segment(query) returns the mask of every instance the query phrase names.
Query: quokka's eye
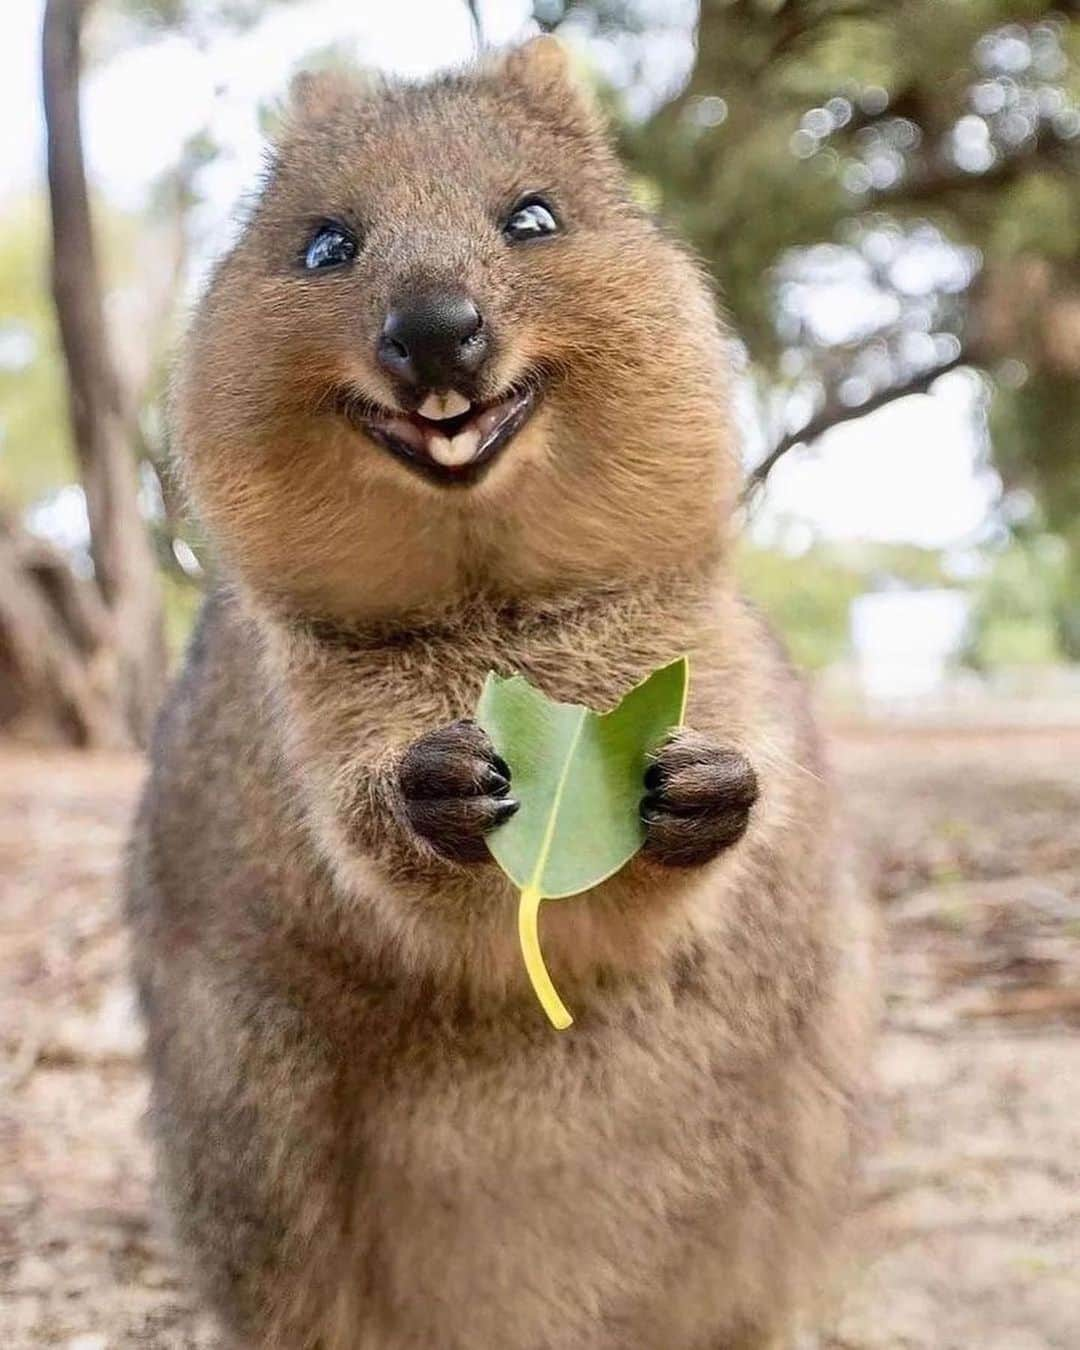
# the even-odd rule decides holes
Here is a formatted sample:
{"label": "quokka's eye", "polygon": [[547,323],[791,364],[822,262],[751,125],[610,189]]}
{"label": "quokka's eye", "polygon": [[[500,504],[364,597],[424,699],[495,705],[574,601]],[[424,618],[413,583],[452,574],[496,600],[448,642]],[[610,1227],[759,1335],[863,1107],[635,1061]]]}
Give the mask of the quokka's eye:
{"label": "quokka's eye", "polygon": [[539,196],[530,196],[520,201],[503,224],[503,234],[510,242],[522,242],[552,235],[559,231],[560,226],[552,207]]}
{"label": "quokka's eye", "polygon": [[342,225],[326,224],[319,227],[308,243],[303,255],[303,265],[308,270],[317,270],[344,265],[355,259],[358,251],[358,244],[354,235]]}

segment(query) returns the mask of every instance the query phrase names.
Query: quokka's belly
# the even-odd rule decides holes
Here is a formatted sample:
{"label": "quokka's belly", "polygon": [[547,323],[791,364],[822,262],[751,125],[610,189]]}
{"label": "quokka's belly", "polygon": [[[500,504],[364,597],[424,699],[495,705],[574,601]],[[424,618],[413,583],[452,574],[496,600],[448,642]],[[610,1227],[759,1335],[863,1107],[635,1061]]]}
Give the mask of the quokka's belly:
{"label": "quokka's belly", "polygon": [[691,1350],[749,1332],[756,1319],[778,1317],[797,1294],[795,1273],[820,1254],[821,1233],[838,1201],[848,1126],[836,1099],[795,1063],[785,1073],[792,1093],[787,1109],[767,1088],[775,1073],[761,1066],[755,1083],[704,1077],[698,1057],[666,1047],[661,1052],[628,1045],[593,1087],[551,1079],[542,1093],[526,1080],[488,1082],[474,1094],[450,1083],[426,1097],[384,1101],[365,1127],[366,1176],[357,1179],[351,1244],[342,1253],[343,1303],[354,1339],[339,1342],[391,1350],[425,1346],[459,1350]]}

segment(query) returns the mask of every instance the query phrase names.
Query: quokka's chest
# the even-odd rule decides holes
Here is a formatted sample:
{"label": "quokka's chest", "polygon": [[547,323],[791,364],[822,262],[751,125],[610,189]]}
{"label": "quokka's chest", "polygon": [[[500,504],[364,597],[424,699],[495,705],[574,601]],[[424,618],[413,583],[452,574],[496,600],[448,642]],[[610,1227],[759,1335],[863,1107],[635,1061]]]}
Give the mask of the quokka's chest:
{"label": "quokka's chest", "polygon": [[480,631],[465,630],[432,636],[403,635],[400,639],[360,651],[349,661],[350,678],[363,684],[372,718],[393,724],[404,721],[434,725],[473,713],[488,673],[521,674],[553,700],[581,704],[601,710],[610,707],[658,666],[687,651],[688,643],[629,627],[620,632],[609,623],[578,626],[568,630],[556,625],[534,631],[491,625]]}

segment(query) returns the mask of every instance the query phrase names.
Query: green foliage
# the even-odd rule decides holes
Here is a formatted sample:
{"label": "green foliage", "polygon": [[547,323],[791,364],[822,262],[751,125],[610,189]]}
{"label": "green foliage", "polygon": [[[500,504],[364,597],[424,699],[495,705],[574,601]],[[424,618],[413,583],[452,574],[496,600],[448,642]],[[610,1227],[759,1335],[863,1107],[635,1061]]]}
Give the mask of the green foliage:
{"label": "green foliage", "polygon": [[[831,406],[853,375],[867,396],[897,386],[964,349],[989,372],[1023,361],[1028,382],[1000,391],[991,423],[991,453],[1007,482],[1034,492],[1072,556],[1058,617],[1065,649],[1080,657],[1080,367],[1076,336],[1049,327],[1038,299],[1005,321],[986,304],[986,276],[1035,258],[1050,266],[1054,293],[1080,296],[1080,27],[1068,6],[1055,11],[1038,0],[702,0],[695,60],[686,85],[646,119],[626,124],[622,138],[639,178],[654,182],[664,210],[697,247],[717,281],[766,406],[782,410],[792,389]],[[849,587],[817,553],[797,560],[754,558],[747,583],[761,592],[804,663],[822,665],[841,649]],[[827,269],[877,302],[880,315],[842,336],[821,335],[801,304],[800,290]],[[549,24],[592,16],[595,30],[615,40],[665,22],[645,0],[551,0],[542,7]],[[963,266],[913,286],[902,263],[929,244],[941,255],[953,247]]]}
{"label": "green foliage", "polygon": [[742,544],[738,556],[739,577],[748,595],[761,609],[783,637],[796,664],[814,671],[840,660],[848,653],[849,611],[851,601],[866,588],[865,578],[855,569],[836,562],[819,546],[796,558],[778,551]]}
{"label": "green foliage", "polygon": [[1052,663],[1066,656],[1062,640],[1062,607],[1068,592],[1068,551],[1060,538],[1042,533],[1013,539],[995,558],[991,569],[976,589],[968,660],[978,668]]}
{"label": "green foliage", "polygon": [[689,669],[684,657],[658,671],[628,693],[614,709],[601,715],[582,706],[553,702],[518,675],[507,679],[489,674],[477,710],[477,719],[509,766],[520,807],[516,815],[488,836],[488,845],[499,866],[521,890],[519,928],[526,967],[539,998],[554,1025],[564,1028],[570,1020],[543,966],[537,935],[537,913],[541,899],[565,898],[589,889],[619,870],[645,842],[640,806],[648,757],[669,730],[683,722]]}
{"label": "green foliage", "polygon": [[992,551],[986,573],[964,583],[949,576],[938,552],[907,545],[816,545],[797,557],[744,542],[737,556],[739,575],[745,591],[775,626],[797,664],[810,671],[821,670],[850,656],[850,604],[858,595],[885,583],[917,588],[958,587],[971,593],[973,622],[963,659],[976,669],[987,670],[1002,666],[1035,665],[1076,658],[1078,648],[1069,644],[1080,637],[1080,619],[1072,599],[1080,589],[1069,571],[1073,554],[1061,537],[1037,528],[1020,530]]}
{"label": "green foliage", "polygon": [[[645,123],[627,128],[625,143],[640,172],[658,181],[667,210],[691,236],[714,272],[755,362],[775,373],[786,343],[781,298],[761,283],[788,253],[811,243],[849,238],[852,222],[886,213],[899,219],[929,214],[947,237],[994,252],[1029,247],[1061,257],[1073,257],[1079,210],[1080,141],[1071,128],[1071,93],[1079,83],[1075,33],[1060,17],[1048,19],[1043,5],[1020,0],[894,0],[890,3],[784,0],[768,5],[706,1],[701,8],[697,60],[686,88]],[[978,132],[975,106],[983,108],[988,160],[956,162],[954,136],[963,118],[969,135]],[[637,14],[643,7],[630,1],[622,5],[580,5],[575,8]],[[1005,50],[1005,40],[1027,42],[1026,51]]]}
{"label": "green foliage", "polygon": [[1049,528],[1066,536],[1080,528],[1080,382],[1071,374],[1023,371],[1019,382],[1011,387],[999,385],[991,405],[990,424],[998,464],[1008,484],[1027,488],[1035,494]]}
{"label": "green foliage", "polygon": [[782,637],[794,661],[802,668],[816,672],[850,656],[850,609],[853,599],[869,590],[896,585],[914,589],[958,586],[946,572],[939,552],[914,545],[873,543],[818,543],[796,556],[775,548],[764,548],[744,539],[736,557],[739,578],[746,594],[763,612]]}
{"label": "green foliage", "polygon": [[1075,182],[1048,172],[1034,172],[1002,190],[1000,209],[989,222],[984,242],[989,259],[1007,259],[1026,254],[1040,255],[1070,263],[1080,254],[1080,193]]}
{"label": "green foliage", "polygon": [[161,576],[163,599],[166,643],[170,661],[179,662],[193,628],[203,594],[202,589],[191,581],[181,578],[171,571],[165,570]]}
{"label": "green foliage", "polygon": [[[1056,540],[1061,554],[1053,569],[1053,583],[1048,592],[1040,585],[1038,595],[1049,594],[1057,645],[1069,660],[1080,660],[1080,381],[1070,374],[1025,371],[1018,385],[999,385],[991,409],[990,422],[997,462],[1008,486],[1030,490],[1037,504],[1037,520],[1043,522]],[[1017,549],[1024,550],[1024,533],[1019,534]],[[1027,575],[1033,578],[1037,574],[1029,569]]]}
{"label": "green foliage", "polygon": [[110,9],[130,26],[130,37],[135,41],[165,33],[187,31],[199,34],[217,28],[241,30],[255,25],[274,4],[288,3],[290,0],[111,0]]}

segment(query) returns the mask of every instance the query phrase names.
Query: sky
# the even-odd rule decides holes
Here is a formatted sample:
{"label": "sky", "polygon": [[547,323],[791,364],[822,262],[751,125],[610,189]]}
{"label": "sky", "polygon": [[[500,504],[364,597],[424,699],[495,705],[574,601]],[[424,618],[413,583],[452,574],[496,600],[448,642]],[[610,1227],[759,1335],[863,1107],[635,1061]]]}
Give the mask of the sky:
{"label": "sky", "polygon": [[[411,77],[468,59],[474,45],[466,6],[456,0],[397,0],[379,4],[358,0],[293,0],[242,37],[214,38],[201,50],[189,41],[170,38],[121,52],[91,74],[85,88],[84,121],[89,172],[97,189],[111,202],[131,210],[139,207],[153,178],[176,157],[188,136],[207,124],[224,151],[205,186],[210,199],[200,218],[200,233],[212,251],[227,244],[236,203],[258,173],[263,147],[257,120],[258,105],[281,95],[304,53],[334,44],[351,45],[359,60]],[[816,535],[827,539],[905,542],[961,550],[978,541],[997,493],[997,480],[980,465],[981,450],[972,415],[973,382],[962,373],[939,380],[931,396],[910,398],[827,434],[810,453],[792,452],[774,470],[754,530],[797,549]],[[9,132],[0,142],[0,208],[40,183],[43,133],[39,107],[37,47],[43,0],[4,0],[0,7],[0,122]],[[527,0],[486,0],[481,5],[487,41],[505,43],[529,32]]]}

